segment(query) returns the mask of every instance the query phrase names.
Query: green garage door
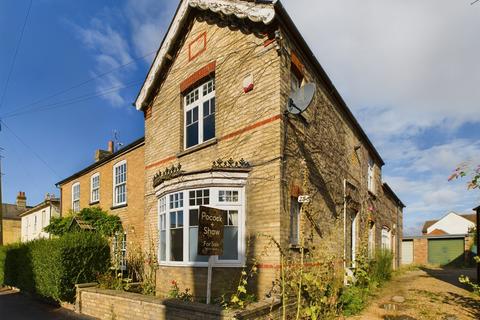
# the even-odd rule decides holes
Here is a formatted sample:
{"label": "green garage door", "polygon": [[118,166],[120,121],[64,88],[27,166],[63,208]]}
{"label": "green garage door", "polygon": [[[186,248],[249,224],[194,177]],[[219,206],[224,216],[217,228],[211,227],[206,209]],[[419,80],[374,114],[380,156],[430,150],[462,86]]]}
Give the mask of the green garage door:
{"label": "green garage door", "polygon": [[428,261],[430,264],[441,265],[445,265],[449,264],[456,265],[464,263],[464,238],[458,239],[428,239]]}

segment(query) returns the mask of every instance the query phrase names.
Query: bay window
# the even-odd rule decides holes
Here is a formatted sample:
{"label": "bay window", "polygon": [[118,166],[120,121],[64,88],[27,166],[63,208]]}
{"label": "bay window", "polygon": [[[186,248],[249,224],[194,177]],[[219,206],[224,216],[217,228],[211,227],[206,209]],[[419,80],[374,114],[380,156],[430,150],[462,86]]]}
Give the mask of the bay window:
{"label": "bay window", "polygon": [[163,195],[158,199],[159,225],[159,263],[166,265],[184,265],[207,266],[208,256],[197,255],[198,240],[199,206],[208,206],[224,210],[224,246],[223,255],[217,257],[215,263],[219,265],[240,265],[243,261],[243,248],[244,202],[244,187],[204,187],[173,192]]}
{"label": "bay window", "polygon": [[211,79],[201,85],[190,90],[184,97],[184,120],[185,124],[184,137],[185,149],[189,148],[215,138],[215,114],[216,110],[215,101],[215,79]]}

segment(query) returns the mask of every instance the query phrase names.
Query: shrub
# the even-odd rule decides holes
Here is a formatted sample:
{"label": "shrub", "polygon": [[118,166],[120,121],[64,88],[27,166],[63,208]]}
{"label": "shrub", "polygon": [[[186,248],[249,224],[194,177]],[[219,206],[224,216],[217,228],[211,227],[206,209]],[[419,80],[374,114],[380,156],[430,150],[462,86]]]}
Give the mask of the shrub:
{"label": "shrub", "polygon": [[1,253],[0,254],[0,274],[4,274],[4,284],[16,287],[24,291],[57,301],[75,302],[75,284],[95,281],[97,274],[105,272],[109,268],[110,258],[110,250],[107,241],[98,234],[81,232],[83,233],[69,233],[59,238],[47,240],[45,239],[3,247],[0,251],[5,253],[4,265],[1,264]]}
{"label": "shrub", "polygon": [[393,265],[393,255],[391,251],[387,250],[380,250],[376,252],[375,260],[371,262],[370,272],[371,276],[371,280],[375,282],[380,285],[387,281],[391,279],[392,275],[393,268],[392,263]]}
{"label": "shrub", "polygon": [[110,215],[99,207],[90,207],[83,209],[77,213],[70,211],[70,213],[64,217],[53,218],[48,226],[44,228],[45,231],[53,235],[61,236],[72,231],[70,228],[73,218],[76,217],[95,228],[95,232],[108,237],[112,236],[117,232],[122,231],[121,219],[118,216]]}
{"label": "shrub", "polygon": [[351,316],[357,314],[362,311],[365,307],[369,294],[369,290],[368,288],[353,285],[345,288],[343,290],[340,297],[340,304],[342,309],[345,316]]}

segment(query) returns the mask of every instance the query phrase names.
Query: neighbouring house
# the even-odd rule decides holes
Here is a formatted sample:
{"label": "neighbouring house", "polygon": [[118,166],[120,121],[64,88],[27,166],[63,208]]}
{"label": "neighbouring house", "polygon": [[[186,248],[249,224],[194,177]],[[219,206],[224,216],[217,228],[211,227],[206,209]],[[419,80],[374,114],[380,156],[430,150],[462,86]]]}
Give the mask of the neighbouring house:
{"label": "neighbouring house", "polygon": [[27,200],[25,192],[20,191],[17,196],[15,204],[2,203],[2,214],[3,236],[3,244],[5,245],[22,241],[21,240],[21,219],[20,215],[31,207],[27,206]]}
{"label": "neighbouring house", "polygon": [[50,234],[44,231],[44,228],[49,225],[52,217],[60,217],[60,199],[55,197],[55,195],[47,194],[42,202],[35,206],[20,214],[21,220],[21,243],[44,238],[50,238]]}
{"label": "neighbouring house", "polygon": [[[118,245],[122,257],[120,263],[123,269],[126,264],[127,250],[138,250],[142,244],[144,232],[144,139],[143,137],[118,150],[114,150],[114,143],[110,140],[107,150],[97,150],[95,154],[95,162],[57,183],[61,196],[61,215],[65,216],[72,212],[79,212],[82,208],[99,207],[113,215],[118,215],[122,222],[124,233],[114,238],[113,245]],[[75,221],[74,228],[90,230],[91,226],[87,226],[81,221]]]}
{"label": "neighbouring house", "polygon": [[422,230],[422,236],[403,237],[402,246],[402,264],[417,264],[448,265],[457,266],[467,264],[470,262],[472,255],[471,250],[473,243],[473,236],[469,233],[476,223],[476,213],[465,213],[463,214],[450,211],[440,219],[436,220],[429,220],[424,223]]}
{"label": "neighbouring house", "polygon": [[424,223],[422,230],[422,234],[427,235],[433,235],[454,234],[458,235],[463,234],[468,234],[471,229],[475,227],[476,221],[476,213],[462,214],[451,211],[440,219],[436,220],[429,220]]}
{"label": "neighbouring house", "polygon": [[[182,0],[178,8],[135,102],[136,109],[144,112],[145,120],[144,206],[145,210],[144,248],[158,253],[157,294],[165,296],[173,279],[183,288],[190,288],[195,297],[205,297],[208,258],[197,253],[198,237],[199,205],[210,206],[224,210],[224,254],[214,259],[212,295],[218,296],[235,287],[241,268],[253,258],[262,255],[257,274],[254,293],[261,299],[270,292],[281,262],[279,252],[273,248],[261,255],[270,241],[257,235],[266,234],[276,239],[281,246],[292,252],[298,252],[301,233],[314,234],[317,238],[337,230],[337,222],[341,222],[333,241],[340,249],[340,267],[352,267],[360,249],[360,240],[367,232],[369,252],[382,248],[394,252],[394,267],[399,265],[403,222],[403,204],[388,185],[382,182],[383,160],[322,68],[282,5],[279,1],[201,0]],[[290,96],[308,82],[316,85],[312,104],[300,117],[286,112]],[[299,196],[309,194],[311,199],[312,215],[301,220]],[[73,180],[61,188],[69,191]]]}

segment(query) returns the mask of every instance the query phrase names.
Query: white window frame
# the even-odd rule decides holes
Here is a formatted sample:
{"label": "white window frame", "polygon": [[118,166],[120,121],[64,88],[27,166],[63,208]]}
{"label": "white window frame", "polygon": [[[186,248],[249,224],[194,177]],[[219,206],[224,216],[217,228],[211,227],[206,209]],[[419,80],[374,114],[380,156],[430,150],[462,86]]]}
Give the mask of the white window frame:
{"label": "white window frame", "polygon": [[375,165],[373,160],[370,156],[368,159],[367,186],[369,191],[373,193],[375,193]]}
{"label": "white window frame", "polygon": [[[100,201],[100,173],[96,173],[92,175],[90,181],[90,203],[96,203]],[[98,178],[98,184],[95,188],[94,183],[94,179],[97,178]],[[97,191],[97,198],[95,199],[93,195],[94,195],[94,191]]]}
{"label": "white window frame", "polygon": [[368,237],[368,257],[371,259],[373,259],[375,255],[375,235],[376,227],[374,222],[370,222],[369,224]]}
{"label": "white window frame", "polygon": [[[216,133],[216,126],[215,129],[215,135],[213,138],[204,141],[203,133],[204,125],[204,120],[203,103],[209,101],[213,98],[215,99],[215,108],[214,117],[216,117],[217,109],[216,93],[215,82],[215,76],[213,78],[190,90],[184,95],[184,136],[184,149],[186,150],[192,148],[201,144],[208,141],[215,139]],[[197,107],[198,107],[198,143],[194,145],[187,147],[187,113]],[[188,103],[187,102],[191,94],[195,92],[198,89],[198,98]],[[208,86],[211,82],[213,85],[213,90],[205,95],[204,94],[204,86]]]}
{"label": "white window frame", "polygon": [[[128,178],[128,167],[127,162],[126,160],[122,160],[114,165],[113,168],[112,182],[113,188],[113,207],[119,206],[126,205],[128,201],[128,190],[127,186]],[[125,181],[121,183],[117,184],[116,181],[116,169],[121,166],[122,166],[125,165]],[[120,185],[125,185],[125,200],[121,202],[117,202],[117,187],[122,186]]]}
{"label": "white window frame", "polygon": [[381,243],[383,251],[384,250],[392,250],[391,237],[391,229],[385,226],[382,229],[382,234],[381,232],[382,238]]}
{"label": "white window frame", "polygon": [[[225,187],[201,186],[198,187],[183,189],[178,191],[174,191],[164,194],[159,198],[157,203],[158,207],[158,215],[159,245],[160,243],[160,233],[162,220],[159,215],[165,214],[165,218],[164,222],[166,226],[166,248],[165,261],[160,261],[160,244],[158,247],[158,259],[159,265],[168,266],[183,266],[204,267],[208,267],[208,262],[193,261],[189,261],[189,240],[190,216],[189,209],[197,206],[190,206],[189,199],[189,191],[209,189],[209,207],[217,208],[223,210],[234,210],[238,211],[238,241],[237,245],[238,255],[238,259],[234,260],[221,260],[216,256],[213,263],[217,266],[226,267],[240,267],[244,265],[245,261],[245,210],[246,206],[245,195],[245,186]],[[170,227],[170,213],[168,197],[172,194],[178,193],[183,191],[183,261],[170,261],[171,240]],[[219,201],[219,192],[224,190],[231,191],[238,191],[238,202],[236,203]],[[163,202],[162,198],[166,199],[166,212],[162,208]],[[171,209],[174,211],[178,209]]]}
{"label": "white window frame", "polygon": [[[77,182],[73,184],[72,183],[71,191],[72,203],[71,207],[73,212],[79,212],[80,210],[80,195],[81,193],[80,184],[81,183]],[[74,188],[78,187],[78,198],[77,195]],[[77,203],[78,205],[78,206],[76,205]]]}
{"label": "white window frame", "polygon": [[355,266],[356,262],[357,254],[357,246],[359,239],[358,223],[360,214],[358,213],[360,212],[355,212],[351,214],[353,214],[353,218],[351,224],[351,248],[352,266]]}

